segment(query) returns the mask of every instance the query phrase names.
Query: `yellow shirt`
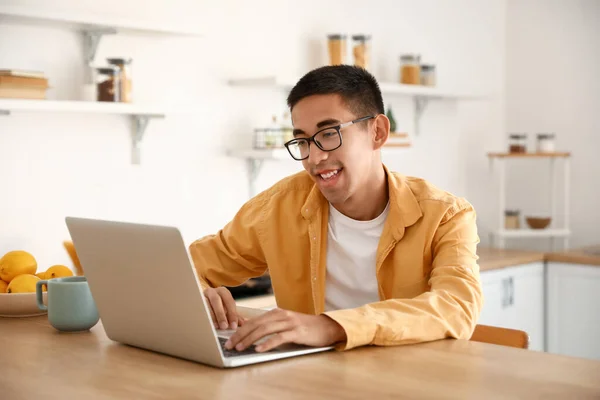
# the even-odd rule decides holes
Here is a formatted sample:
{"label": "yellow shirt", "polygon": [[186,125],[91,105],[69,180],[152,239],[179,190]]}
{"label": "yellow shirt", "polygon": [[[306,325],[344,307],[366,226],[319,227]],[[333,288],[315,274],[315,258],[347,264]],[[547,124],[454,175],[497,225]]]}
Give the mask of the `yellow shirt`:
{"label": "yellow shirt", "polygon": [[[325,314],[339,323],[346,332],[348,342],[339,344],[336,348],[345,350],[364,345],[395,345],[435,340],[448,337],[469,339],[475,327],[483,302],[476,248],[479,240],[474,209],[467,201],[443,191],[423,180],[390,172],[386,169],[389,192],[390,210],[377,248],[376,271],[380,301],[351,309],[330,311]],[[327,201],[306,171],[284,179],[247,202],[227,225],[215,235],[209,235],[190,244],[190,252],[203,287],[238,286],[250,278],[263,275],[268,268],[278,308],[316,315],[324,312],[325,293],[327,230],[329,209]]]}

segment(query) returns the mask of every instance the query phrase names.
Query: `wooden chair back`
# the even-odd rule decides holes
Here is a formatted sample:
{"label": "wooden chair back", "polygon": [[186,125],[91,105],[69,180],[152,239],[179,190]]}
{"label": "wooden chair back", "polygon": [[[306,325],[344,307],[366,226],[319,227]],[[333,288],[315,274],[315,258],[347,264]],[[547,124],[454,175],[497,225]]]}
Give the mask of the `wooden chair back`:
{"label": "wooden chair back", "polygon": [[513,347],[524,349],[528,349],[529,345],[529,336],[525,331],[477,324],[473,334],[470,340],[480,342]]}

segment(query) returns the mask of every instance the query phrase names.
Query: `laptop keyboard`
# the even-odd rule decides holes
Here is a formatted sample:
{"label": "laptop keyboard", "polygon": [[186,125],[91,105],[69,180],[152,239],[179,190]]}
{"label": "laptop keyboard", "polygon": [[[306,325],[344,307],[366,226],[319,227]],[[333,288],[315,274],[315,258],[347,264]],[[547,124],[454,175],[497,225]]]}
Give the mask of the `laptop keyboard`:
{"label": "laptop keyboard", "polygon": [[[234,349],[229,350],[225,348],[225,344],[228,339],[226,338],[218,337],[219,342],[225,357],[233,357],[249,355],[256,354],[264,354],[257,352],[254,345],[252,345],[243,351],[239,351]],[[277,351],[275,348],[265,353]]]}

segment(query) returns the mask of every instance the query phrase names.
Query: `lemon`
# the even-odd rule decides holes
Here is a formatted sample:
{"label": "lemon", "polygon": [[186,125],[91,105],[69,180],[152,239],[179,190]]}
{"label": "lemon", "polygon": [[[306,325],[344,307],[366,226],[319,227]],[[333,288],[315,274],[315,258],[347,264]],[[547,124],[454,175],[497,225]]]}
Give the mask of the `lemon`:
{"label": "lemon", "polygon": [[0,279],[8,283],[10,283],[16,276],[24,274],[35,274],[37,269],[37,262],[31,254],[25,251],[20,250],[16,251],[12,251],[5,254],[0,260]]}
{"label": "lemon", "polygon": [[8,283],[7,283],[2,280],[0,280],[0,293],[6,293],[8,285]]}
{"label": "lemon", "polygon": [[7,288],[7,293],[25,293],[36,292],[36,283],[41,280],[37,276],[30,274],[22,274],[12,279]]}
{"label": "lemon", "polygon": [[46,278],[46,271],[42,272],[40,272],[35,274],[35,276],[36,276],[42,280],[45,280]]}
{"label": "lemon", "polygon": [[73,276],[73,274],[72,270],[67,267],[63,265],[55,265],[51,267],[45,272],[45,279],[50,279],[64,277],[68,277]]}

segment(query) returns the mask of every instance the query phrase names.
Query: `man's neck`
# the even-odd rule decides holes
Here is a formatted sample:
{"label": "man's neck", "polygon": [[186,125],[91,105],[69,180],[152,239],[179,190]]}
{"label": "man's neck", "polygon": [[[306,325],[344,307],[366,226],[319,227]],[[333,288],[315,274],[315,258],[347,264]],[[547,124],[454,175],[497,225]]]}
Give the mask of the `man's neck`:
{"label": "man's neck", "polygon": [[366,221],[377,218],[385,209],[389,199],[387,177],[382,164],[374,169],[372,176],[365,187],[342,204],[332,204],[336,209],[346,216],[355,220]]}

